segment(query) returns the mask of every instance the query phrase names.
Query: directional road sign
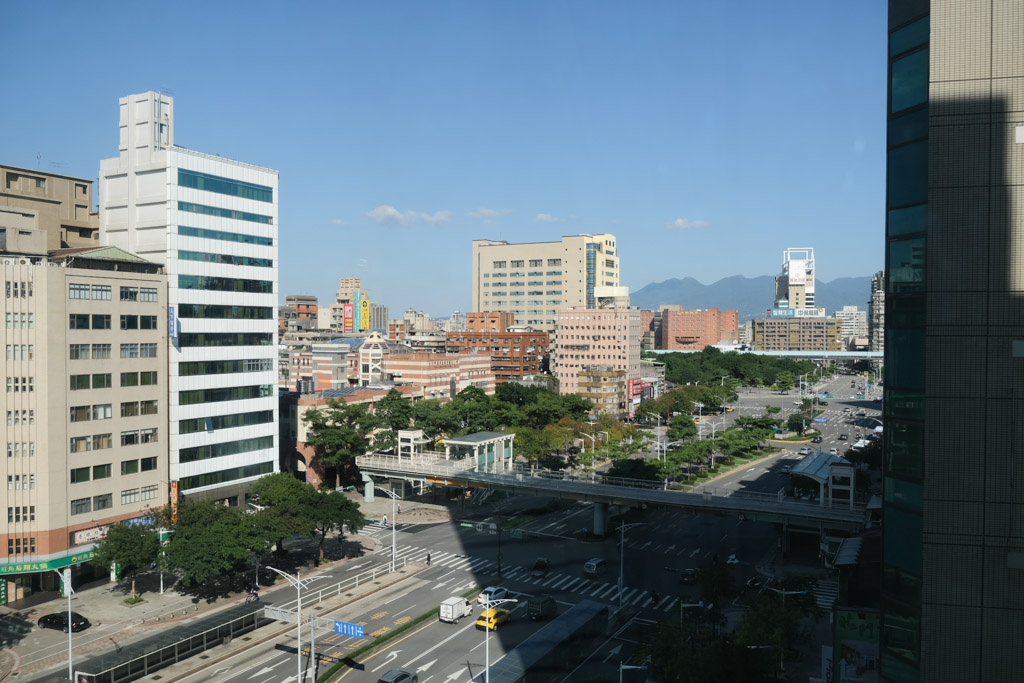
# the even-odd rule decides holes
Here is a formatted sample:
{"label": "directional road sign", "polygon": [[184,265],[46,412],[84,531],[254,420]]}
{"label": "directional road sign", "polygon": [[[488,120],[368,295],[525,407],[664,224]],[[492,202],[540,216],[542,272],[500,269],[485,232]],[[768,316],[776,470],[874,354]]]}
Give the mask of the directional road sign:
{"label": "directional road sign", "polygon": [[359,638],[364,638],[364,627],[360,625],[339,621],[334,621],[334,632],[342,635]]}

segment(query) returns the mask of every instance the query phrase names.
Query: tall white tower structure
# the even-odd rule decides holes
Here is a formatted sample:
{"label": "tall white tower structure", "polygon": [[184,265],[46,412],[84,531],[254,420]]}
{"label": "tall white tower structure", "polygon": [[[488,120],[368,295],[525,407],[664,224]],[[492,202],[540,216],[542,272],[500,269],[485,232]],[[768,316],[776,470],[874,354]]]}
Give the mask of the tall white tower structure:
{"label": "tall white tower structure", "polygon": [[180,491],[208,498],[239,500],[249,481],[278,469],[277,374],[276,365],[278,282],[278,171],[174,146],[173,98],[149,91],[120,99],[119,156],[100,162],[100,240],[164,265],[168,275],[169,365],[169,426],[170,477]]}
{"label": "tall white tower structure", "polygon": [[813,248],[788,248],[783,253],[782,275],[776,276],[776,285],[775,308],[803,309],[815,309],[815,284],[814,255]]}

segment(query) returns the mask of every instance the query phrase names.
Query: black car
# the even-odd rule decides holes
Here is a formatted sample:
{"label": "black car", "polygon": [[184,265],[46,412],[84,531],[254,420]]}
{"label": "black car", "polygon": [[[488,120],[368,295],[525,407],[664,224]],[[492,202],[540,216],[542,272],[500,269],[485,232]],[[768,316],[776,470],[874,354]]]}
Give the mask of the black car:
{"label": "black car", "polygon": [[680,579],[681,583],[688,584],[695,584],[697,577],[697,573],[696,569],[685,569],[681,572]]}
{"label": "black car", "polygon": [[846,440],[848,439],[848,435],[844,433],[845,434],[840,434],[838,438],[840,440]]}
{"label": "black car", "polygon": [[[59,612],[45,615],[39,618],[37,623],[40,628],[48,628],[62,631],[66,633],[68,630],[68,612]],[[75,612],[71,612],[71,632],[78,632],[88,628],[91,624],[86,618]]]}
{"label": "black car", "polygon": [[820,436],[816,436],[812,439],[812,443],[822,443],[824,439]]}

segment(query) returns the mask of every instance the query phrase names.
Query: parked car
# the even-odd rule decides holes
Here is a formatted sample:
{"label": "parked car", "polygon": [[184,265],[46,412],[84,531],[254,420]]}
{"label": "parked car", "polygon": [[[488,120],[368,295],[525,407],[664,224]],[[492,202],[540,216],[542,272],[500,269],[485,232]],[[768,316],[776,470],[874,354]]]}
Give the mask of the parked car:
{"label": "parked car", "polygon": [[838,449],[836,448],[831,448],[829,452],[833,455],[838,455]]}
{"label": "parked car", "polygon": [[810,448],[805,446],[801,448],[798,452],[799,455],[807,455],[811,454],[811,450]]}
{"label": "parked car", "polygon": [[540,578],[544,576],[548,573],[550,566],[548,558],[538,557],[535,561],[529,575],[534,578]]}
{"label": "parked car", "polygon": [[490,608],[481,613],[476,623],[476,627],[481,630],[496,630],[498,626],[509,621],[511,616],[510,610],[501,608]]}
{"label": "parked car", "polygon": [[[39,618],[37,623],[40,628],[48,628],[68,632],[68,612],[58,612],[45,615]],[[71,632],[78,632],[88,628],[91,624],[85,617],[75,612],[71,612]]]}
{"label": "parked car", "polygon": [[378,683],[418,683],[418,674],[416,671],[400,669],[390,670],[383,675],[378,679]]}
{"label": "parked car", "polygon": [[494,601],[508,598],[508,592],[507,588],[500,586],[490,586],[485,588],[484,588],[478,597],[478,604],[484,604],[490,601]]}

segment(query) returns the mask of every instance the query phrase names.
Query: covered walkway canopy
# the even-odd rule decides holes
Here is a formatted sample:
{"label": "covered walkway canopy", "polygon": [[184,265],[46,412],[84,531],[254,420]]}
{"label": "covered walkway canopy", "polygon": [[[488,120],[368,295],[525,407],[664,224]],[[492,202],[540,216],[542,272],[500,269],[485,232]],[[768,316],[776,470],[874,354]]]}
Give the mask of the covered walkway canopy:
{"label": "covered walkway canopy", "polygon": [[806,457],[791,469],[791,476],[803,476],[811,479],[819,484],[819,500],[823,506],[827,496],[830,506],[833,501],[835,491],[846,491],[851,509],[853,508],[853,490],[854,484],[853,463],[840,456],[820,451]]}
{"label": "covered walkway canopy", "polygon": [[475,464],[474,470],[484,472],[504,472],[512,470],[513,456],[513,440],[515,435],[511,433],[484,431],[457,437],[444,439],[445,455],[445,460],[453,460],[471,459]]}

